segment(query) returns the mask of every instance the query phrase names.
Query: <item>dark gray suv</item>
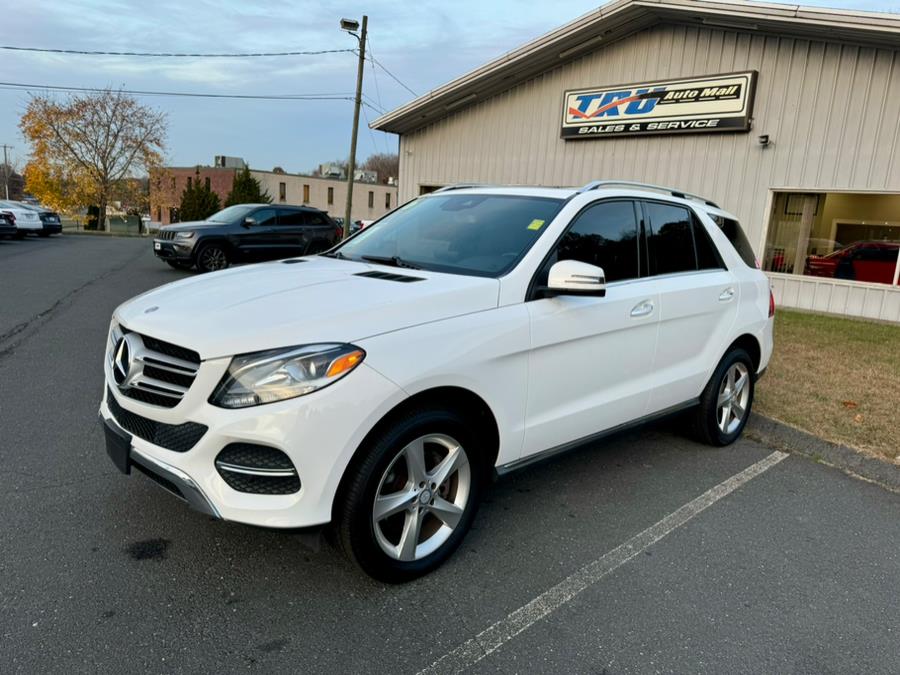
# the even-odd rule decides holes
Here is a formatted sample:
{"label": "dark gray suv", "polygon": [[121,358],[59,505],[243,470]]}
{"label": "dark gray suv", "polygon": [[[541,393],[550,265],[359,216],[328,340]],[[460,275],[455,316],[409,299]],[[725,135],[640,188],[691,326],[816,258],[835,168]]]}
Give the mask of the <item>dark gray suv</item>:
{"label": "dark gray suv", "polygon": [[332,247],[341,239],[341,229],[327,214],[317,209],[308,207],[261,204],[244,204],[227,207],[203,221],[180,223],[162,227],[154,241],[154,254],[174,268],[187,269],[195,266],[200,273],[224,269],[235,262],[255,262],[318,253]]}

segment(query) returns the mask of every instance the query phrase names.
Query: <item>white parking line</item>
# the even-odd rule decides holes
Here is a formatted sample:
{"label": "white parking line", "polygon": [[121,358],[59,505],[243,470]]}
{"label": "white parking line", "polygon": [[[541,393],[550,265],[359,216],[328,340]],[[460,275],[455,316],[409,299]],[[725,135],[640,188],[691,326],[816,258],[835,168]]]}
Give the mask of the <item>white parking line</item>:
{"label": "white parking line", "polygon": [[457,673],[475,664],[525,630],[568,602],[580,593],[718,501],[755,477],[763,473],[788,457],[787,453],[777,451],[724,481],[675,511],[600,558],[588,564],[556,585],[448,653],[418,674]]}

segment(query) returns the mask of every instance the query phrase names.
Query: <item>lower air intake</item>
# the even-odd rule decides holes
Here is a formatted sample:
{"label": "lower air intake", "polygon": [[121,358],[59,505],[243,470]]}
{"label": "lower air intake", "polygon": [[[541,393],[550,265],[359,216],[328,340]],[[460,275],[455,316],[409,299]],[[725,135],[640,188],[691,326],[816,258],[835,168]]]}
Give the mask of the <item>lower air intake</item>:
{"label": "lower air intake", "polygon": [[246,443],[235,443],[227,446],[217,456],[215,463],[218,472],[225,482],[234,490],[246,493],[273,495],[280,495],[296,493],[300,490],[301,485],[296,469],[287,455],[283,452],[271,447]]}

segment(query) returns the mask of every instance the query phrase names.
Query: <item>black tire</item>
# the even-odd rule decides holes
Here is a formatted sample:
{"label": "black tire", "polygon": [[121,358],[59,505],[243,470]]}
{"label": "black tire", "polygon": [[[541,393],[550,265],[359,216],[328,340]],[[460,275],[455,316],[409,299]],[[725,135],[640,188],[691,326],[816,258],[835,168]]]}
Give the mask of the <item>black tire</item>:
{"label": "black tire", "polygon": [[43,231],[38,233],[38,236],[42,238],[46,238],[50,236],[50,233],[48,232],[43,232]]}
{"label": "black tire", "polygon": [[[465,416],[452,410],[426,408],[410,411],[367,442],[348,469],[335,503],[334,538],[344,554],[365,572],[376,579],[390,583],[406,582],[433,571],[450,557],[469,530],[477,512],[487,474],[484,464],[485,448],[479,446],[479,437]],[[379,542],[373,521],[375,499],[383,478],[394,474],[395,460],[403,463],[402,452],[408,443],[429,435],[450,437],[464,449],[469,468],[468,496],[458,521],[447,538],[433,552],[418,559],[407,561],[397,559],[387,554]],[[420,516],[431,529],[441,526],[433,514]],[[411,515],[414,503],[420,513],[427,512],[428,506],[420,507],[417,500],[408,508]],[[390,518],[409,518],[405,509]],[[447,482],[463,480],[461,471]],[[411,487],[408,475],[402,491]],[[425,455],[435,450],[426,443]],[[426,482],[424,490],[417,492],[420,498],[429,487]],[[384,540],[386,534],[379,525],[379,533]],[[427,537],[416,542],[425,544]],[[435,495],[443,488],[436,486]],[[423,536],[428,534],[423,524]],[[460,489],[461,482],[457,482],[456,489]]]}
{"label": "black tire", "polygon": [[204,273],[225,269],[230,265],[230,260],[227,250],[222,244],[215,243],[201,245],[195,257],[196,265],[199,272]]}
{"label": "black tire", "polygon": [[192,268],[192,263],[188,262],[175,261],[169,260],[164,261],[173,269],[182,270],[188,270]]}
{"label": "black tire", "polygon": [[18,230],[15,235],[15,239],[20,240],[26,239],[25,238],[27,233],[22,230]]}
{"label": "black tire", "polygon": [[[689,420],[692,434],[699,441],[712,446],[721,447],[731,444],[740,436],[750,416],[754,397],[755,377],[755,370],[752,359],[746,351],[740,348],[734,348],[727,353],[720,362],[702,393],[699,404],[690,414]],[[719,397],[723,387],[723,383],[732,369],[746,369],[747,377],[745,385],[747,392],[740,420],[734,419],[737,423],[723,429],[720,425],[723,416],[719,409]],[[741,396],[735,398],[736,403]]]}
{"label": "black tire", "polygon": [[323,240],[314,240],[307,245],[306,249],[302,255],[312,255],[317,254],[326,250],[330,247],[327,241]]}

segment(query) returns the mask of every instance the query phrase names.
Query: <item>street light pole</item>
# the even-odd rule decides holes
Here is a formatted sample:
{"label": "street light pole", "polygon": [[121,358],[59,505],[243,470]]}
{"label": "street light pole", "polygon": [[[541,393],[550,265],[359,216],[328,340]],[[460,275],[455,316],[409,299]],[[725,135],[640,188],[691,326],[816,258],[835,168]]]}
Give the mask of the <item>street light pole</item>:
{"label": "street light pole", "polygon": [[[347,194],[345,216],[343,226],[343,237],[348,238],[350,231],[351,217],[355,168],[356,164],[356,151],[362,92],[362,85],[364,70],[367,29],[367,17],[365,14],[362,18],[360,36],[351,31],[347,31],[358,38],[359,44],[359,55],[352,131],[347,180]],[[346,30],[345,25],[352,25],[346,20],[341,20],[341,26]]]}

